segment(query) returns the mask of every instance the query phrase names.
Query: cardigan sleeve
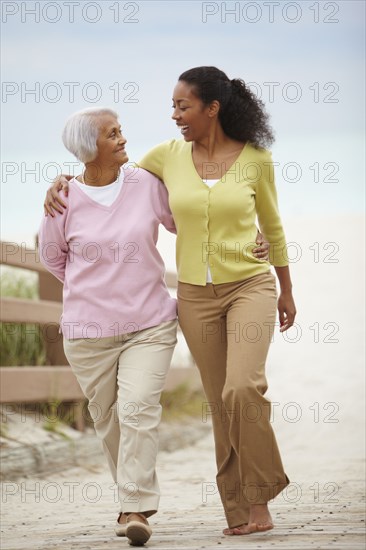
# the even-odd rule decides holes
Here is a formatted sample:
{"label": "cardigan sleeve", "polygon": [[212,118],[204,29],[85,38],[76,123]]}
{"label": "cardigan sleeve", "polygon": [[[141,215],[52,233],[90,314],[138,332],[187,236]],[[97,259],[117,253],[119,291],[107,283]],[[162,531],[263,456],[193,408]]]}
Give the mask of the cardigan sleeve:
{"label": "cardigan sleeve", "polygon": [[[65,211],[63,215],[56,213],[54,217],[49,216],[44,216],[41,223],[39,231],[39,252],[40,260],[45,267],[57,278],[64,283],[66,264],[68,253],[68,245],[65,236],[65,227],[67,215]],[[67,197],[63,197],[64,202],[68,203]]]}
{"label": "cardigan sleeve", "polygon": [[166,141],[156,146],[149,151],[137,164],[142,168],[156,175],[160,180],[164,180],[163,176],[165,159],[170,142]]}
{"label": "cardigan sleeve", "polygon": [[168,231],[175,234],[177,233],[173,217],[169,206],[168,193],[167,189],[163,183],[159,180],[158,191],[161,212],[160,217],[160,221]]}
{"label": "cardigan sleeve", "polygon": [[269,260],[273,266],[279,267],[288,266],[288,260],[286,246],[286,241],[279,212],[278,206],[273,163],[271,153],[266,150],[263,162],[261,164],[260,174],[256,186],[256,208],[260,229],[266,239],[270,243]]}

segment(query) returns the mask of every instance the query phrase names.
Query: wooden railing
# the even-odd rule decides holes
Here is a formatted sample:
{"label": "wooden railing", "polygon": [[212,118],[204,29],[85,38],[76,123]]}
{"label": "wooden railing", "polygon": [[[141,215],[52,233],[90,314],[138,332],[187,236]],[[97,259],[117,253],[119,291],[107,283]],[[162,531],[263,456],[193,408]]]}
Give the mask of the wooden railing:
{"label": "wooden railing", "polygon": [[[41,263],[36,249],[32,250],[18,244],[9,242],[1,242],[1,250],[0,263],[7,266],[25,269],[38,273],[39,285],[39,300],[29,300],[14,298],[1,298],[0,309],[0,321],[4,323],[30,323],[39,325],[42,329],[40,333],[48,335],[44,340],[46,351],[46,366],[22,366],[0,367],[0,403],[72,402],[76,403],[75,411],[80,411],[80,404],[84,401],[84,397],[77,381],[69,366],[63,351],[62,338],[59,332],[59,321],[62,311],[62,283],[49,273]],[[164,389],[171,389],[176,385],[188,379],[197,381],[197,374],[195,368],[176,368],[170,369]],[[175,274],[167,272],[166,277],[167,287],[176,288],[177,282]],[[78,413],[75,417],[75,422],[78,429],[83,429],[84,424],[82,415]]]}

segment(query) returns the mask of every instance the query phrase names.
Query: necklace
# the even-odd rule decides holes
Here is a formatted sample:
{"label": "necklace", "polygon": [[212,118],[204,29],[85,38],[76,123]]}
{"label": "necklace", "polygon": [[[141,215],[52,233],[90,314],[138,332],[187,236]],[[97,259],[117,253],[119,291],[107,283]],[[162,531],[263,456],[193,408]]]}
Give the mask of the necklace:
{"label": "necklace", "polygon": [[[116,183],[120,176],[121,169],[119,169],[117,174],[117,178],[112,182],[109,184],[105,184],[108,185],[113,185],[111,184]],[[85,183],[84,175],[85,173],[85,169],[80,176],[81,180],[81,183],[85,185],[90,185]]]}

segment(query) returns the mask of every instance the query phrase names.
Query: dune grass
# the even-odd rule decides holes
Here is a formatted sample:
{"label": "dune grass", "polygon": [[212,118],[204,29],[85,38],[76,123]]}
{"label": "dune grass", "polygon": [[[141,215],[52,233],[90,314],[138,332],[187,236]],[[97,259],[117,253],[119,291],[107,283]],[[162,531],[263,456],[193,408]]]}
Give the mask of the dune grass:
{"label": "dune grass", "polygon": [[180,420],[184,418],[195,417],[200,417],[202,414],[202,403],[206,401],[206,399],[202,391],[199,390],[195,391],[189,388],[188,384],[183,383],[179,385],[174,389],[169,391],[163,391],[162,393],[160,402],[162,406],[162,421],[173,421]]}
{"label": "dune grass", "polygon": [[[46,360],[45,347],[42,338],[40,327],[35,324],[26,324],[0,323],[0,341],[1,345],[0,362],[0,366],[44,365]],[[0,280],[0,291],[2,297],[13,297],[27,299],[38,299],[38,279],[36,274],[29,274],[25,275],[21,270],[13,269],[2,270]]]}

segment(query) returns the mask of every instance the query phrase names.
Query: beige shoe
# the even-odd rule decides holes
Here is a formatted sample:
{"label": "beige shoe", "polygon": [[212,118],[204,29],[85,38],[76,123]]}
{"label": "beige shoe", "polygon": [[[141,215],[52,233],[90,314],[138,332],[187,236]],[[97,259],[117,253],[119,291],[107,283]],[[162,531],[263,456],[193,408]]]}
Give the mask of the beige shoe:
{"label": "beige shoe", "polygon": [[147,519],[143,514],[139,513],[130,513],[127,517],[127,521],[125,533],[128,539],[129,544],[135,546],[141,546],[148,541],[152,534],[152,530],[148,523]]}
{"label": "beige shoe", "polygon": [[127,514],[121,512],[118,517],[117,520],[115,527],[115,532],[117,536],[126,536],[127,518]]}

